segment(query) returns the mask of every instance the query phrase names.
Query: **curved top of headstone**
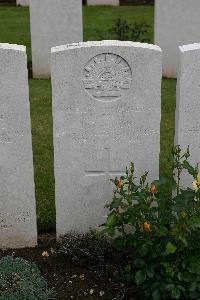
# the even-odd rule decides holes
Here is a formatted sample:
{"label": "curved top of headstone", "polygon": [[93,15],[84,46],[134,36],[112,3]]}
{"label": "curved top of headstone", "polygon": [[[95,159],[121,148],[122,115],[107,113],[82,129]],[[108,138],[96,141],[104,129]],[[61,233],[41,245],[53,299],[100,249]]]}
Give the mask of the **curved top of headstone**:
{"label": "curved top of headstone", "polygon": [[97,47],[108,46],[127,47],[131,47],[140,48],[158,51],[162,51],[160,47],[156,45],[144,43],[127,41],[111,40],[104,40],[102,41],[94,41],[82,42],[64,45],[56,46],[57,47],[52,47],[51,50],[52,53],[57,52],[63,51],[76,49],[83,48]]}
{"label": "curved top of headstone", "polygon": [[192,44],[191,44],[179,46],[180,51],[183,52],[195,50],[199,50],[200,48],[200,43],[194,43]]}
{"label": "curved top of headstone", "polygon": [[6,50],[10,50],[17,51],[26,52],[26,47],[22,45],[11,44],[7,43],[0,43],[0,49]]}

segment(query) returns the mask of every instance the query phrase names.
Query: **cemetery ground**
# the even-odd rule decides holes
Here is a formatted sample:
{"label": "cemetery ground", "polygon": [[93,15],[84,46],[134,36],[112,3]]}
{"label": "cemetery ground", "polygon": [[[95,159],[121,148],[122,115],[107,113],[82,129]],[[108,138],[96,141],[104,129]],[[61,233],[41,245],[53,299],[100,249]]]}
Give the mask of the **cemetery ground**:
{"label": "cemetery ground", "polygon": [[[55,224],[54,189],[53,162],[52,114],[51,109],[51,85],[50,80],[36,80],[30,79],[29,83],[31,107],[31,112],[33,143],[35,178],[38,222],[42,225],[46,224],[51,225]],[[97,30],[105,31],[113,26],[113,21],[120,17],[131,23],[138,22],[147,22],[149,26],[149,41],[153,42],[153,6],[135,6],[125,7],[83,7],[84,31],[84,41],[91,40],[99,40]],[[31,63],[31,49],[30,34],[29,15],[28,8],[5,6],[0,6],[0,41],[15,44],[24,44],[27,48],[29,67]],[[170,166],[168,163],[170,156],[169,150],[173,143],[174,126],[175,94],[176,80],[164,80],[162,88],[162,111],[161,134],[161,148],[160,171],[168,174],[170,171]]]}
{"label": "cemetery ground", "polygon": [[[83,257],[81,251],[76,253],[77,257],[76,261],[72,261],[69,255],[59,255],[59,246],[56,242],[54,235],[50,233],[46,234],[43,232],[39,237],[38,246],[37,248],[0,251],[0,258],[7,256],[21,257],[29,261],[36,263],[45,279],[48,281],[48,287],[53,289],[57,297],[48,299],[66,300],[75,299],[73,300],[83,299],[98,300],[96,299],[107,300],[115,299],[118,300],[138,300],[142,299],[140,292],[136,287],[128,286],[119,280],[120,272],[119,264],[120,256],[119,259],[112,252],[108,252],[101,262],[93,261],[94,255],[94,251],[100,250],[93,247],[90,258]],[[74,243],[72,248],[79,247],[81,243]],[[85,247],[85,241],[82,241],[82,247]],[[0,292],[2,287],[0,285]]]}
{"label": "cemetery ground", "polygon": [[[57,291],[57,299],[111,299],[122,296],[129,293],[124,286],[119,283],[113,274],[115,274],[115,264],[111,267],[107,269],[86,261],[82,261],[77,264],[70,262],[66,264],[66,259],[57,256],[53,249],[57,248],[55,240],[55,220],[53,158],[52,114],[51,107],[51,84],[50,80],[37,80],[29,79],[33,145],[37,209],[37,213],[39,228],[39,247],[36,249],[26,249],[14,251],[0,252],[0,257],[10,253],[36,262],[42,271],[43,275],[47,278],[51,286],[55,286]],[[149,38],[152,43],[153,39],[153,7],[149,6],[139,6],[135,7],[84,7],[84,40],[98,40],[97,28],[104,31],[112,26],[115,19],[121,17],[132,23],[145,21],[150,25],[149,32]],[[176,81],[163,79],[162,88],[162,106],[160,172],[162,174],[171,174],[171,167],[169,163],[170,155],[170,150],[173,144],[175,111],[175,95]],[[7,7],[3,6],[0,9],[0,41],[18,44],[27,45],[28,61],[30,67],[31,64],[30,33],[28,8]],[[134,297],[136,290],[131,290],[132,298],[126,299],[139,299],[139,293]],[[108,258],[107,265],[111,261]]]}

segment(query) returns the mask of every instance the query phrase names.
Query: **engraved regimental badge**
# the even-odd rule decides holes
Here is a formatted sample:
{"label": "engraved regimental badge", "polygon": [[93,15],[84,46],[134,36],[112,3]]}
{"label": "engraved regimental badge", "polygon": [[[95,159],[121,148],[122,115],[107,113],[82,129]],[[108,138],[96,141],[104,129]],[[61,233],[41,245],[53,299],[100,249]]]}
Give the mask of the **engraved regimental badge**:
{"label": "engraved regimental badge", "polygon": [[110,53],[104,53],[96,56],[91,59],[86,65],[84,69],[84,77],[83,82],[85,89],[88,93],[91,96],[97,100],[106,102],[118,100],[130,87],[132,79],[132,72],[130,67],[126,60],[118,55]]}

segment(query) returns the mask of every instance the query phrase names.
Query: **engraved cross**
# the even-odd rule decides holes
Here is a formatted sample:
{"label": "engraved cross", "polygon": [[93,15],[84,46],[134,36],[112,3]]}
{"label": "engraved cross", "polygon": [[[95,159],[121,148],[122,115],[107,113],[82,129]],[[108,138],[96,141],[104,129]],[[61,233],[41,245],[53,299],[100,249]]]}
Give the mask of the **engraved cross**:
{"label": "engraved cross", "polygon": [[110,165],[110,156],[111,158],[110,151],[112,149],[108,148],[104,148],[105,154],[105,159],[106,163],[105,168],[104,170],[90,171],[89,170],[85,171],[86,176],[91,177],[101,176],[105,176],[106,180],[106,191],[108,199],[109,201],[111,197],[110,181],[110,178],[114,176],[121,176],[125,174],[125,171],[115,170],[117,171],[111,170]]}

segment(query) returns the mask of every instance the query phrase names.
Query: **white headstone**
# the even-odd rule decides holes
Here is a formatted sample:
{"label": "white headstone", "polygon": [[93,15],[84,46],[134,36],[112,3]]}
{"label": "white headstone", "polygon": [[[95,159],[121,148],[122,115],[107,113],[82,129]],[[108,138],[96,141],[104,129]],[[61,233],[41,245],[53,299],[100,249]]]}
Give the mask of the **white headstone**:
{"label": "white headstone", "polygon": [[199,18],[200,10],[200,0],[155,0],[155,44],[160,46],[163,52],[163,75],[169,78],[176,78],[177,75],[178,59],[179,52],[177,47],[186,44],[195,43],[200,41],[200,16]]}
{"label": "white headstone", "polygon": [[29,6],[29,0],[17,0],[17,5],[24,6]]}
{"label": "white headstone", "polygon": [[161,50],[158,46],[130,42],[111,41],[89,42],[56,47],[52,49],[52,78],[53,100],[54,135],[56,194],[57,224],[57,237],[73,230],[85,232],[91,227],[92,228],[105,222],[106,211],[104,207],[106,203],[111,201],[113,186],[109,180],[125,173],[126,166],[130,166],[130,161],[134,161],[138,176],[149,169],[149,179],[157,178],[159,173],[160,131],[161,83]]}
{"label": "white headstone", "polygon": [[119,0],[87,0],[87,5],[106,5],[119,6],[120,2],[119,4]]}
{"label": "white headstone", "polygon": [[[200,101],[199,103],[200,95],[200,44],[192,44],[179,47],[180,65],[178,75],[177,92],[176,115],[176,123],[175,144],[181,146],[182,150],[186,150],[187,147],[190,146],[190,155],[191,153],[190,162],[195,165],[200,162],[200,116],[199,118],[200,110]],[[192,177],[188,176],[184,176],[183,183],[185,187],[189,186],[191,188]]]}
{"label": "white headstone", "polygon": [[82,41],[83,37],[82,30],[82,0],[30,0],[30,8],[31,30],[32,54],[33,76],[35,78],[49,78],[51,74],[50,59],[51,47],[69,43],[77,42]]}
{"label": "white headstone", "polygon": [[0,248],[12,248],[31,247],[37,245],[36,214],[35,197],[33,168],[32,145],[29,99],[26,47],[22,46],[5,44],[0,44],[0,155],[0,233]]}

